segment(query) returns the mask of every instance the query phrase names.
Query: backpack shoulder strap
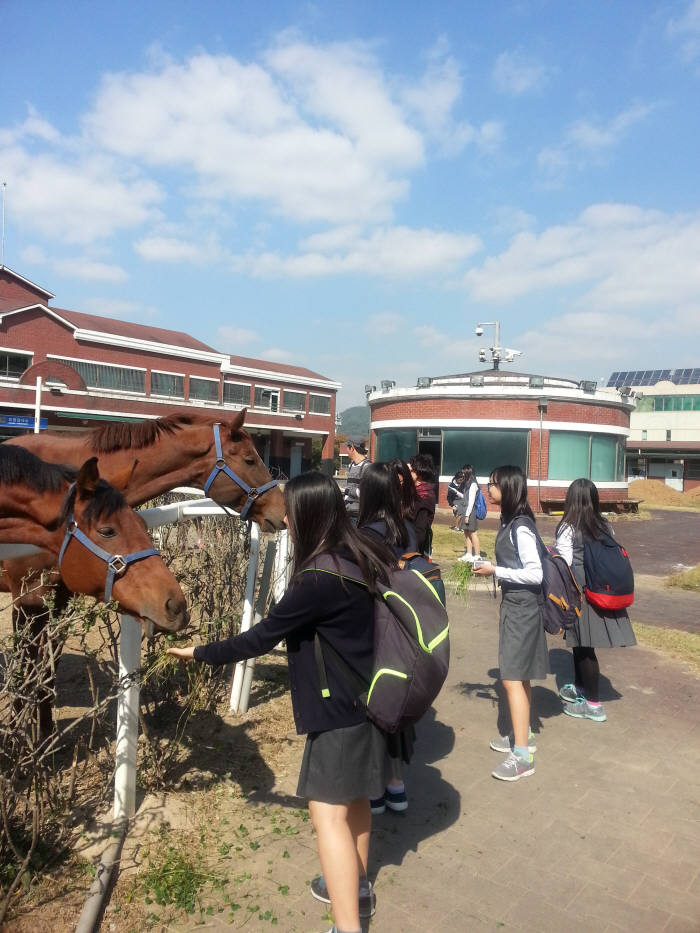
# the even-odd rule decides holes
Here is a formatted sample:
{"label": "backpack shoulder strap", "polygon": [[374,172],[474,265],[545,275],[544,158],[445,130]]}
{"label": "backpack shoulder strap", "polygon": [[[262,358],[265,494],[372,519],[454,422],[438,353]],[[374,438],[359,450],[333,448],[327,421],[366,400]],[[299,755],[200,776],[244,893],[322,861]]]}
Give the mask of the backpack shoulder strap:
{"label": "backpack shoulder strap", "polygon": [[543,542],[534,522],[528,515],[521,515],[513,519],[510,523],[510,532],[516,555],[522,566],[522,561],[520,557],[517,541],[517,528],[521,526],[527,528],[535,535],[538,551],[540,558],[548,550]]}

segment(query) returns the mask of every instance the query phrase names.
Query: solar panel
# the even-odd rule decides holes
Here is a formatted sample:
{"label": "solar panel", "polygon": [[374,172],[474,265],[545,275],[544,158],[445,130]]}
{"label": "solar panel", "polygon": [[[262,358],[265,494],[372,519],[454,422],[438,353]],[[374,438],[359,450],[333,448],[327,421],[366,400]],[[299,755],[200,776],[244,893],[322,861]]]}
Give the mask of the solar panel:
{"label": "solar panel", "polygon": [[700,367],[694,368],[663,369],[651,370],[617,371],[612,373],[607,383],[608,387],[620,388],[625,385],[631,386],[651,386],[663,381],[670,381],[677,385],[700,385]]}

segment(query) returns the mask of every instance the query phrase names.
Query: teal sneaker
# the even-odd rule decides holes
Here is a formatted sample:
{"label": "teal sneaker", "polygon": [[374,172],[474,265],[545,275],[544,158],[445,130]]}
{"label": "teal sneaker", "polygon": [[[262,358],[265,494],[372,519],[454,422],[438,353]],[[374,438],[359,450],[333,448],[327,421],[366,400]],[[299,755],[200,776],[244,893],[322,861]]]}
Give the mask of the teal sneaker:
{"label": "teal sneaker", "polygon": [[586,718],[598,722],[604,722],[607,718],[606,714],[602,705],[595,706],[591,706],[585,698],[581,696],[575,701],[566,704],[563,711],[566,715],[576,718]]}
{"label": "teal sneaker", "polygon": [[559,695],[561,699],[568,703],[576,702],[579,698],[583,696],[574,684],[570,683],[562,686],[559,691]]}

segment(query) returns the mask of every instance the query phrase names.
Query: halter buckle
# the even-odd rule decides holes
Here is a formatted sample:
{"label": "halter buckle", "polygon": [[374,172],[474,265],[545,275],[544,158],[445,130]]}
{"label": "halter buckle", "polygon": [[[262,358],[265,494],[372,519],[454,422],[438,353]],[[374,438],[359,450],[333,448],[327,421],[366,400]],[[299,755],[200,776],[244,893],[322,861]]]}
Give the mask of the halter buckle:
{"label": "halter buckle", "polygon": [[254,487],[249,490],[248,494],[248,498],[252,500],[255,500],[260,494],[259,490]]}
{"label": "halter buckle", "polygon": [[118,576],[125,572],[128,565],[126,560],[120,555],[114,555],[108,563],[108,567],[112,570],[115,575]]}

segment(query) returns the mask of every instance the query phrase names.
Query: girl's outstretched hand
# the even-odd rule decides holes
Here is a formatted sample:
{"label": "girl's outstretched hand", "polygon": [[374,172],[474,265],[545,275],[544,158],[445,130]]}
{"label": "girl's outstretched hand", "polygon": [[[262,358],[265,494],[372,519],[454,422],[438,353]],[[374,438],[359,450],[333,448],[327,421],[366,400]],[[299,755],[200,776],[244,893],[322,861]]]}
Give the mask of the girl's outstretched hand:
{"label": "girl's outstretched hand", "polygon": [[174,647],[170,647],[167,649],[166,654],[171,655],[179,659],[192,662],[194,653],[194,645],[182,648]]}
{"label": "girl's outstretched hand", "polygon": [[491,562],[485,561],[480,563],[476,566],[472,565],[472,572],[476,575],[485,577],[490,576],[494,574],[494,568]]}

